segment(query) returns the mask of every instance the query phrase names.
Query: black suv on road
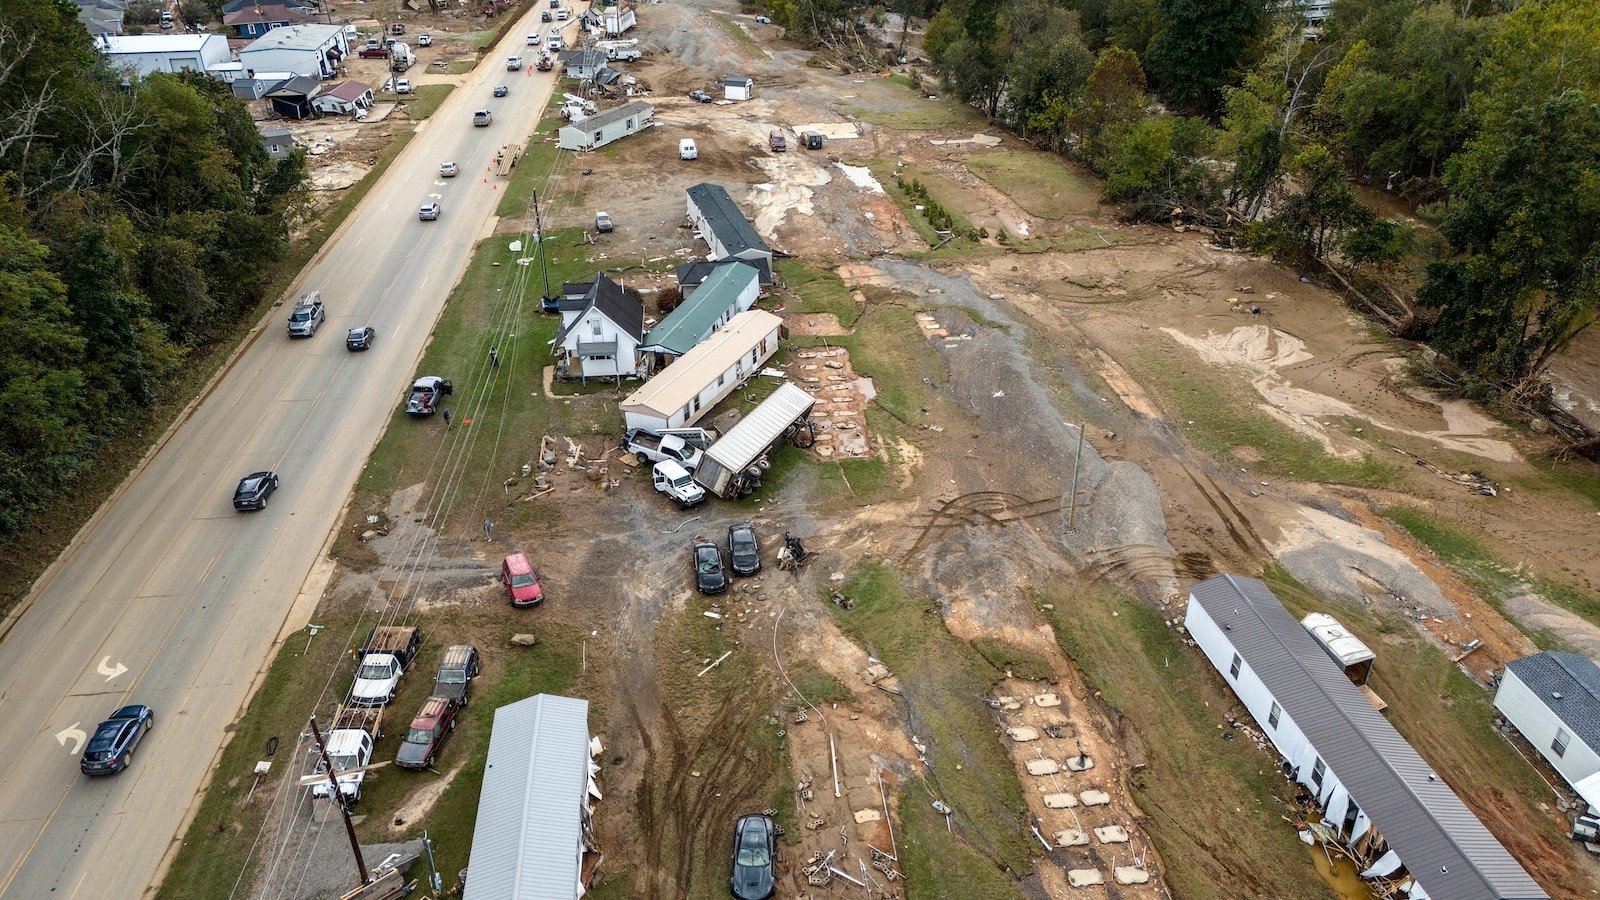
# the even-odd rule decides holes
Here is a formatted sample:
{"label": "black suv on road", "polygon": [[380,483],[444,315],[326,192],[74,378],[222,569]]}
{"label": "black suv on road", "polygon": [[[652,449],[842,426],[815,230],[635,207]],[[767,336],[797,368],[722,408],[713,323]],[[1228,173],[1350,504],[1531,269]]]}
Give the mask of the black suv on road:
{"label": "black suv on road", "polygon": [[235,509],[240,511],[261,510],[267,508],[268,498],[279,486],[279,477],[273,471],[262,471],[250,474],[241,479],[234,496],[233,503]]}

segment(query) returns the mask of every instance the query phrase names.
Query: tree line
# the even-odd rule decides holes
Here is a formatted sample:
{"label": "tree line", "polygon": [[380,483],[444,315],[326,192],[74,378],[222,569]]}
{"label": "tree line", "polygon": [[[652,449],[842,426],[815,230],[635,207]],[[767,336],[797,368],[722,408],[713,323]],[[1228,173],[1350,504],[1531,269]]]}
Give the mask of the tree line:
{"label": "tree line", "polygon": [[289,224],[302,204],[305,161],[300,153],[275,161],[265,152],[249,112],[227,87],[197,75],[153,75],[139,80],[112,69],[93,45],[70,0],[8,0],[0,6],[0,535],[14,534],[92,462],[96,451],[132,415],[154,403],[190,352],[216,339],[263,298],[274,264],[287,254]]}
{"label": "tree line", "polygon": [[[1403,296],[1388,288],[1401,314],[1387,316],[1398,331],[1429,340],[1461,388],[1477,395],[1538,393],[1541,371],[1595,318],[1600,272],[1600,0],[1338,0],[1328,20],[1310,28],[1293,3],[1245,0],[894,0],[892,11],[929,15],[923,45],[947,91],[1034,144],[1080,159],[1104,179],[1103,195],[1135,219],[1187,221],[1224,228],[1248,247],[1297,265],[1326,267],[1347,283],[1421,258],[1420,285]],[[782,0],[776,7],[793,34],[838,27],[860,11],[844,0]],[[1426,241],[1359,202],[1352,180],[1400,195],[1436,230]]]}

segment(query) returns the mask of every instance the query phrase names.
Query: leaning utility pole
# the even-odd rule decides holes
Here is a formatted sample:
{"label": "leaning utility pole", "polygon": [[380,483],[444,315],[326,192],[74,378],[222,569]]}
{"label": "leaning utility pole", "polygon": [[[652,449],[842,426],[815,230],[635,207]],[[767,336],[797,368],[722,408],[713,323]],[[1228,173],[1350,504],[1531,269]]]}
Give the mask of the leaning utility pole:
{"label": "leaning utility pole", "polygon": [[532,205],[535,221],[535,239],[537,243],[541,269],[543,276],[543,293],[541,299],[543,308],[548,308],[552,300],[550,291],[548,267],[546,258],[538,198],[537,186],[531,191],[532,197]]}
{"label": "leaning utility pole", "polygon": [[312,733],[317,743],[322,762],[330,783],[332,799],[338,804],[358,870],[358,878],[362,887],[370,884],[372,880],[364,861],[345,798],[338,781],[322,735],[318,727],[315,716],[311,716],[309,722]]}

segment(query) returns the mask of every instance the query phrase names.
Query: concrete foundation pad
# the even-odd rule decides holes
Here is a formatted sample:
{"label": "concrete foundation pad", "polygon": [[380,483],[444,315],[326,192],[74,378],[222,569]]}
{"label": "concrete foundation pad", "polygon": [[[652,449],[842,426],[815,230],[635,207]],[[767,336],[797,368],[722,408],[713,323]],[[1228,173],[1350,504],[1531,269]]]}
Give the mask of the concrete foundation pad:
{"label": "concrete foundation pad", "polygon": [[1150,876],[1147,870],[1135,867],[1115,867],[1113,872],[1116,882],[1121,885],[1135,885],[1148,883]]}
{"label": "concrete foundation pad", "polygon": [[1103,844],[1125,843],[1130,839],[1127,829],[1119,825],[1108,825],[1110,826],[1097,827],[1093,829],[1096,838]]}
{"label": "concrete foundation pad", "polygon": [[1055,833],[1055,844],[1060,847],[1079,846],[1087,846],[1090,842],[1089,835],[1080,829],[1065,829]]}
{"label": "concrete foundation pad", "polygon": [[1013,741],[1021,743],[1030,742],[1038,740],[1040,736],[1037,730],[1028,726],[1015,726],[1007,729],[1007,734]]}
{"label": "concrete foundation pad", "polygon": [[1109,794],[1103,791],[1091,789],[1081,792],[1079,796],[1082,803],[1086,806],[1099,806],[1109,804],[1111,799]]}
{"label": "concrete foundation pad", "polygon": [[1062,701],[1058,695],[1054,693],[1044,693],[1034,697],[1034,702],[1038,706],[1046,708],[1060,706]]}
{"label": "concrete foundation pad", "polygon": [[1067,766],[1071,771],[1078,772],[1086,771],[1094,767],[1094,761],[1092,757],[1084,756],[1075,756],[1067,758]]}
{"label": "concrete foundation pad", "polygon": [[854,816],[854,820],[856,824],[865,824],[882,820],[882,814],[878,809],[868,808],[855,811]]}
{"label": "concrete foundation pad", "polygon": [[1055,774],[1061,771],[1060,765],[1052,759],[1035,759],[1026,761],[1026,769],[1029,774],[1037,777]]}
{"label": "concrete foundation pad", "polygon": [[1059,792],[1045,795],[1043,799],[1046,808],[1055,809],[1073,808],[1079,804],[1077,798],[1071,792]]}
{"label": "concrete foundation pad", "polygon": [[1101,885],[1105,882],[1102,875],[1097,869],[1073,869],[1068,871],[1068,881],[1070,886],[1078,888]]}

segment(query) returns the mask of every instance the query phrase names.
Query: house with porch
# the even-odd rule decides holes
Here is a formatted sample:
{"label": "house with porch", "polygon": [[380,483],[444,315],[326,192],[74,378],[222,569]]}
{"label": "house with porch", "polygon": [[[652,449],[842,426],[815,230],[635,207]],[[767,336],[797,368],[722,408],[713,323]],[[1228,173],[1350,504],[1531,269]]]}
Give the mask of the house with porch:
{"label": "house with porch", "polygon": [[619,283],[598,272],[581,297],[572,300],[565,290],[559,308],[562,323],[554,344],[559,354],[558,373],[562,378],[614,378],[620,383],[621,377],[639,374],[639,344],[643,336],[644,309],[640,301],[626,293]]}
{"label": "house with porch", "polygon": [[249,40],[259,37],[276,28],[311,23],[311,10],[284,0],[236,0],[224,6],[223,25],[237,38]]}
{"label": "house with porch", "polygon": [[321,113],[335,115],[348,115],[371,109],[374,101],[373,87],[359,81],[347,80],[324,88],[312,101],[313,107]]}

